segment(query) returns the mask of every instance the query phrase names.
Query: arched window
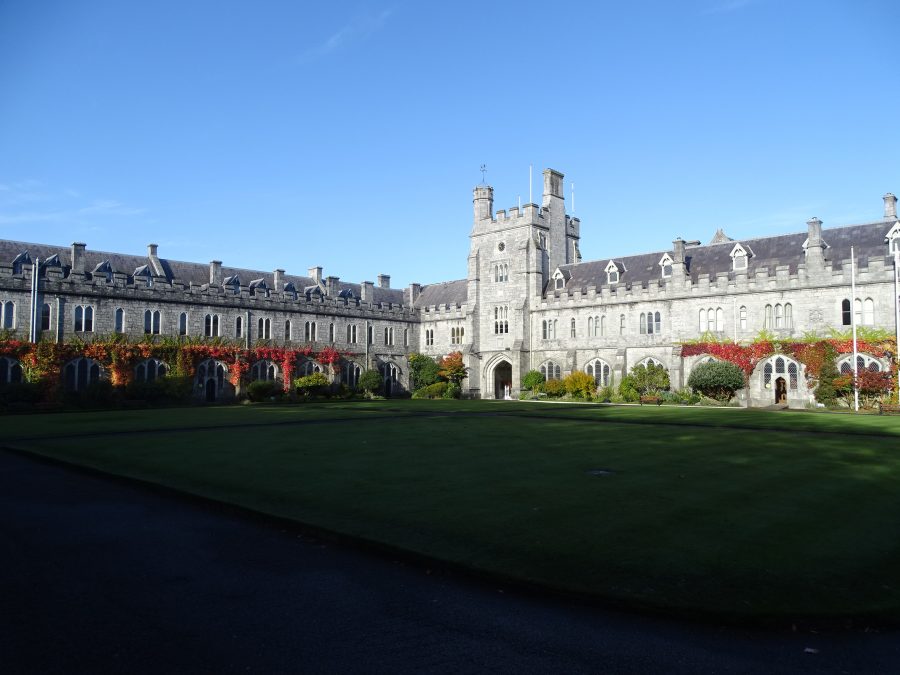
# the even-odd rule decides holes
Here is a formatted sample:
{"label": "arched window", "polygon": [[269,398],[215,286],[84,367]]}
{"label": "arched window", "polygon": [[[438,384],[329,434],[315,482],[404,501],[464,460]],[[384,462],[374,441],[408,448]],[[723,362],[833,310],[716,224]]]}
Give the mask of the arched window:
{"label": "arched window", "polygon": [[114,332],[119,334],[124,333],[124,310],[121,308],[116,308],[114,314]]}
{"label": "arched window", "polygon": [[99,363],[91,359],[80,357],[67,363],[64,369],[64,384],[67,391],[82,391],[91,384],[104,378],[105,375]]}
{"label": "arched window", "polygon": [[495,334],[506,334],[509,332],[508,313],[508,305],[494,306],[494,330]]}
{"label": "arched window", "polygon": [[594,359],[585,365],[585,372],[594,378],[595,385],[599,387],[604,386],[609,386],[610,382],[611,367],[606,362],[600,359]]}
{"label": "arched window", "polygon": [[606,333],[606,329],[605,322],[606,324],[605,315],[604,315],[600,317],[600,335],[605,337]]}
{"label": "arched window", "polygon": [[258,329],[257,338],[267,340],[271,339],[271,322],[269,318],[258,318]]}
{"label": "arched window", "polygon": [[[871,372],[882,372],[882,366],[880,362],[874,358],[866,354],[857,354],[857,371],[867,370]],[[841,374],[850,374],[853,372],[852,359],[852,355],[848,355],[838,360],[838,369]]]}
{"label": "arched window", "polygon": [[570,337],[575,339],[576,335],[576,319],[573,317],[570,322]]}
{"label": "arched window", "polygon": [[716,323],[716,313],[714,308],[708,308],[707,313],[707,330],[710,332],[716,332],[717,328]]}
{"label": "arched window", "polygon": [[748,323],[747,306],[741,306],[739,310],[739,314],[740,328],[742,330],[746,330]]}
{"label": "arched window", "polygon": [[321,365],[314,361],[310,360],[306,360],[301,363],[300,369],[300,374],[304,376],[312,375],[314,373],[318,373],[323,372]]}
{"label": "arched window", "polygon": [[425,329],[425,340],[426,346],[434,346],[434,329]]}
{"label": "arched window", "polygon": [[208,401],[212,401],[216,400],[225,392],[226,384],[230,384],[227,379],[228,373],[228,367],[222,362],[212,359],[208,359],[199,364],[196,373],[196,385],[200,393],[204,395]]}
{"label": "arched window", "polygon": [[332,321],[330,324],[329,322],[329,335],[328,340],[331,344],[335,342],[335,325]]}
{"label": "arched window", "polygon": [[620,335],[624,335],[625,334],[626,322],[626,318],[624,314],[620,315],[619,329],[619,333]]}
{"label": "arched window", "polygon": [[542,320],[542,339],[545,340],[549,339],[548,334],[549,336],[548,327],[548,321],[546,320]]}
{"label": "arched window", "polygon": [[145,334],[160,334],[161,315],[159,310],[151,310],[147,309],[144,314],[144,330]]}
{"label": "arched window", "polygon": [[863,316],[863,308],[862,301],[858,298],[854,300],[854,319],[857,326],[861,325]]}
{"label": "arched window", "polygon": [[588,336],[595,336],[594,327],[594,318],[589,316],[588,321]]}
{"label": "arched window", "polygon": [[716,318],[715,323],[716,331],[719,332],[724,331],[724,312],[722,308],[716,308]]}
{"label": "arched window", "polygon": [[92,306],[86,305],[84,308],[84,332],[93,332],[93,317],[94,311]]}
{"label": "arched window", "polygon": [[240,339],[243,335],[243,317],[239,316],[235,320],[235,337]]}
{"label": "arched window", "polygon": [[863,325],[870,326],[874,325],[874,302],[872,298],[867,298],[864,300],[863,313]]}
{"label": "arched window", "polygon": [[[82,332],[84,329],[84,325],[83,320],[84,310],[83,306],[78,305],[74,307],[73,326],[73,330],[76,332]],[[4,328],[6,325],[6,313],[4,310]]]}
{"label": "arched window", "polygon": [[707,329],[706,313],[706,309],[702,308],[699,311],[699,330],[701,333],[706,331]]}
{"label": "arched window", "polygon": [[771,358],[764,364],[763,371],[763,385],[767,387],[773,384],[773,379],[783,378],[787,374],[787,388],[795,391],[798,387],[798,381],[800,369],[798,364],[792,360],[781,356]]}
{"label": "arched window", "polygon": [[555,286],[557,290],[563,288],[565,283],[563,278],[559,276],[556,280],[556,286]]}
{"label": "arched window", "polygon": [[165,377],[168,372],[168,367],[164,362],[158,359],[150,358],[138,364],[135,369],[135,380],[139,382],[152,382],[159,378]]}
{"label": "arched window", "polygon": [[784,327],[787,329],[792,329],[792,307],[791,303],[786,303],[784,306]]}
{"label": "arched window", "polygon": [[250,377],[251,381],[263,380],[266,381],[279,381],[279,370],[277,365],[272,361],[263,359],[255,362],[250,370]]}
{"label": "arched window", "polygon": [[186,312],[182,312],[179,314],[178,327],[178,335],[183,336],[187,335],[188,321],[188,316]]}
{"label": "arched window", "polygon": [[51,308],[49,303],[43,303],[41,313],[41,331],[49,331],[51,327]]}
{"label": "arched window", "polygon": [[646,322],[644,313],[639,314],[639,334],[647,334],[647,329]]}
{"label": "arched window", "polygon": [[552,361],[548,361],[540,366],[540,371],[545,378],[545,380],[550,380],[554,379],[558,380],[561,379],[561,370],[560,366]]}
{"label": "arched window", "polygon": [[782,305],[779,303],[774,306],[775,329],[784,328],[784,310]]}
{"label": "arched window", "polygon": [[23,370],[21,365],[17,360],[7,357],[2,357],[0,360],[0,385],[21,383],[23,380]]}
{"label": "arched window", "polygon": [[409,345],[409,329],[405,328],[404,330],[403,339],[404,343],[404,347],[408,347]]}
{"label": "arched window", "polygon": [[353,362],[349,361],[345,363],[342,371],[343,381],[348,387],[355,388],[358,384],[361,373],[361,366]]}
{"label": "arched window", "polygon": [[[284,341],[291,341],[291,323],[290,319],[286,319],[284,325]],[[333,328],[333,323],[332,326]]]}
{"label": "arched window", "polygon": [[773,308],[771,304],[767,304],[765,307],[764,322],[764,326],[766,329],[770,329],[774,327],[773,318]]}
{"label": "arched window", "polygon": [[667,278],[672,276],[672,263],[667,263],[661,266],[661,273],[663,278]]}
{"label": "arched window", "polygon": [[661,314],[658,310],[654,315],[654,330],[657,335],[661,332]]}
{"label": "arched window", "polygon": [[347,343],[352,344],[357,344],[357,326],[354,324],[348,324],[347,329]]}
{"label": "arched window", "polygon": [[[93,307],[89,305],[78,305],[74,307],[74,323],[73,328],[75,332],[93,332]],[[4,309],[4,327],[11,327],[7,326],[6,309]],[[8,305],[12,303],[5,303]]]}
{"label": "arched window", "polygon": [[852,324],[851,305],[851,301],[848,299],[843,299],[841,305],[841,315],[842,325],[846,326],[850,326]]}
{"label": "arched window", "polygon": [[652,357],[647,357],[639,362],[637,365],[643,365],[644,367],[648,367],[651,365],[658,367],[663,367],[660,361],[657,360]]}

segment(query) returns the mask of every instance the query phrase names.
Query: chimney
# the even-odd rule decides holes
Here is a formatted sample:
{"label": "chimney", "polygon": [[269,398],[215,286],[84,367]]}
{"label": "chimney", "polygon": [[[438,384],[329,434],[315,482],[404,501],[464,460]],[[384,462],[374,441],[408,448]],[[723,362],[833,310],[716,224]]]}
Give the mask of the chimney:
{"label": "chimney", "polygon": [[884,220],[897,219],[897,213],[896,209],[897,203],[897,197],[891,193],[886,193],[883,198],[884,202]]}
{"label": "chimney", "polygon": [[222,281],[222,261],[214,260],[209,263],[209,285],[221,285]]}
{"label": "chimney", "polygon": [[564,174],[549,168],[543,171],[544,184],[543,193],[543,207],[549,206],[552,197],[563,199],[563,184]]}
{"label": "chimney", "polygon": [[481,185],[474,188],[473,200],[474,210],[474,219],[476,223],[485,220],[489,220],[493,218],[493,189],[489,186]]}
{"label": "chimney", "polygon": [[814,217],[807,221],[808,229],[808,235],[806,253],[807,270],[818,269],[824,268],[824,251],[825,245],[822,239],[822,221],[816,217]]}
{"label": "chimney", "polygon": [[308,268],[308,276],[312,278],[313,282],[318,285],[321,283],[323,270],[322,266],[317,266]]}
{"label": "chimney", "polygon": [[417,300],[421,293],[421,284],[417,283],[411,283],[408,288],[407,292],[409,305],[413,305]]}
{"label": "chimney", "polygon": [[339,277],[335,276],[328,276],[326,279],[326,295],[332,297],[336,297],[338,294],[338,285]]}
{"label": "chimney", "polygon": [[369,281],[363,281],[360,285],[360,296],[361,301],[370,303],[374,301],[374,286],[373,282]]}
{"label": "chimney", "polygon": [[678,263],[684,263],[685,259],[685,242],[680,237],[673,241],[673,262],[677,264]]}
{"label": "chimney", "polygon": [[377,278],[378,285],[380,288],[384,288],[389,289],[390,287],[390,275],[379,274]]}
{"label": "chimney", "polygon": [[158,255],[158,245],[154,243],[155,244],[148,244],[147,248],[148,252],[148,257],[150,261],[154,276],[162,277],[166,276],[160,262]]}
{"label": "chimney", "polygon": [[147,245],[148,253],[148,257],[153,258],[157,257],[158,245],[153,243]]}
{"label": "chimney", "polygon": [[274,290],[279,293],[283,288],[283,277],[286,270],[280,269],[276,269],[274,272]]}
{"label": "chimney", "polygon": [[86,243],[78,243],[76,242],[71,245],[72,272],[82,274],[85,272],[85,257],[84,255],[86,247]]}

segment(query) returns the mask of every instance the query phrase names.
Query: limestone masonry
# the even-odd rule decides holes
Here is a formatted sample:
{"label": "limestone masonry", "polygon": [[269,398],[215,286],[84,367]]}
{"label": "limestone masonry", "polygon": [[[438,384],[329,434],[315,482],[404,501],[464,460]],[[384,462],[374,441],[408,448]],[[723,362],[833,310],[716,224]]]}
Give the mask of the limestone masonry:
{"label": "limestone masonry", "polygon": [[[735,242],[719,230],[708,244],[676,239],[669,249],[646,254],[583,262],[579,253],[580,221],[565,214],[562,173],[545,169],[542,203],[494,212],[492,187],[476,186],[467,278],[394,290],[385,274],[374,282],[347,283],[312,266],[305,276],[228,267],[215,260],[206,265],[161,259],[156,244],[149,244],[146,256],[90,251],[81,242],[65,247],[0,240],[0,324],[23,340],[32,334],[30,314],[33,262],[41,259],[36,324],[39,339],[57,341],[121,332],[136,339],[148,334],[228,339],[246,344],[333,346],[356,354],[335,378],[352,385],[364,368],[378,368],[386,377],[389,394],[409,388],[407,355],[415,351],[435,356],[461,350],[470,372],[463,386],[472,397],[497,398],[518,393],[523,375],[534,368],[553,378],[584,369],[602,386],[618,382],[634,365],[651,360],[668,368],[673,388],[684,387],[691,369],[706,356],[681,358],[680,343],[706,334],[747,342],[764,329],[787,341],[809,332],[847,331],[854,312],[857,325],[895,331],[894,250],[900,250],[900,230],[894,194],[885,194],[883,217],[873,222],[827,229],[814,217],[801,232]],[[784,356],[761,361],[742,396],[752,405],[770,405],[784,388],[788,405],[801,407],[812,401],[803,365]],[[872,369],[888,369],[887,361],[861,353],[859,365]],[[851,298],[851,245],[857,258],[856,297]],[[9,366],[0,368],[0,379],[12,377]],[[259,368],[252,376],[266,377]]]}

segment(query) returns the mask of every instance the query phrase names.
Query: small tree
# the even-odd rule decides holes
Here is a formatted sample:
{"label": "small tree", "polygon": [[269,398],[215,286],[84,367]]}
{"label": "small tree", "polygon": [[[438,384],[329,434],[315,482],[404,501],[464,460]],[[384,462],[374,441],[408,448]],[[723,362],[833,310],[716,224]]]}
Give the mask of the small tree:
{"label": "small tree", "polygon": [[819,381],[814,393],[817,401],[826,405],[834,405],[837,400],[838,395],[834,385],[835,380],[839,375],[835,364],[833,358],[827,358],[822,364],[819,375]]}
{"label": "small tree", "polygon": [[735,392],[745,386],[744,374],[740,367],[729,361],[722,361],[714,360],[700,364],[693,369],[687,383],[689,387],[703,395],[721,402],[727,402],[733,397]]}
{"label": "small tree", "polygon": [[584,372],[575,370],[564,378],[563,382],[567,393],[573,397],[585,399],[590,399],[595,389],[595,383],[593,377]]}
{"label": "small tree", "polygon": [[312,374],[296,378],[293,383],[296,389],[298,389],[302,395],[307,396],[319,393],[325,389],[329,384],[328,378],[322,372],[314,372]]}
{"label": "small tree", "polygon": [[532,370],[525,374],[522,381],[522,385],[524,389],[530,389],[534,395],[536,394],[539,388],[545,381],[545,376],[540,371]]}
{"label": "small tree", "polygon": [[423,354],[413,353],[408,358],[413,389],[418,389],[435,383],[439,380],[438,372],[440,368],[437,362],[431,357]]}
{"label": "small tree", "polygon": [[642,364],[635,366],[630,373],[631,384],[636,391],[642,396],[651,395],[655,395],[670,388],[670,382],[668,372],[663,366],[650,362],[645,366]]}
{"label": "small tree", "polygon": [[462,353],[458,351],[449,354],[442,359],[439,364],[439,376],[459,386],[461,382],[467,375],[467,369],[464,364]]}
{"label": "small tree", "polygon": [[358,387],[364,391],[369,397],[383,385],[383,379],[380,373],[375,370],[368,370],[360,376],[358,383]]}

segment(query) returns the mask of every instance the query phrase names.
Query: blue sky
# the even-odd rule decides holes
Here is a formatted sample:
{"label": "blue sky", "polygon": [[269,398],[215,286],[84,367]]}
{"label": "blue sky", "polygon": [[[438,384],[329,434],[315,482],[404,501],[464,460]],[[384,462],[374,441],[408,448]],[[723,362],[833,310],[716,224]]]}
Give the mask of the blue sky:
{"label": "blue sky", "polygon": [[669,248],[675,236],[708,241],[719,226],[735,239],[800,230],[810,216],[819,216],[827,227],[880,219],[884,192],[900,193],[897,25],[900,3],[884,1],[701,0],[591,3],[461,2],[434,3],[162,2],[6,0],[0,4],[0,238],[66,245],[83,240],[93,249],[141,254],[152,241],[167,258],[302,273],[314,264],[349,281],[372,280],[379,273],[391,274],[395,287],[465,277],[472,192],[486,163],[498,210],[528,199],[528,166],[533,163],[535,201],[539,201],[541,169],[550,166],[565,173],[567,198],[574,182],[576,215],[582,220],[582,253],[587,260]]}

